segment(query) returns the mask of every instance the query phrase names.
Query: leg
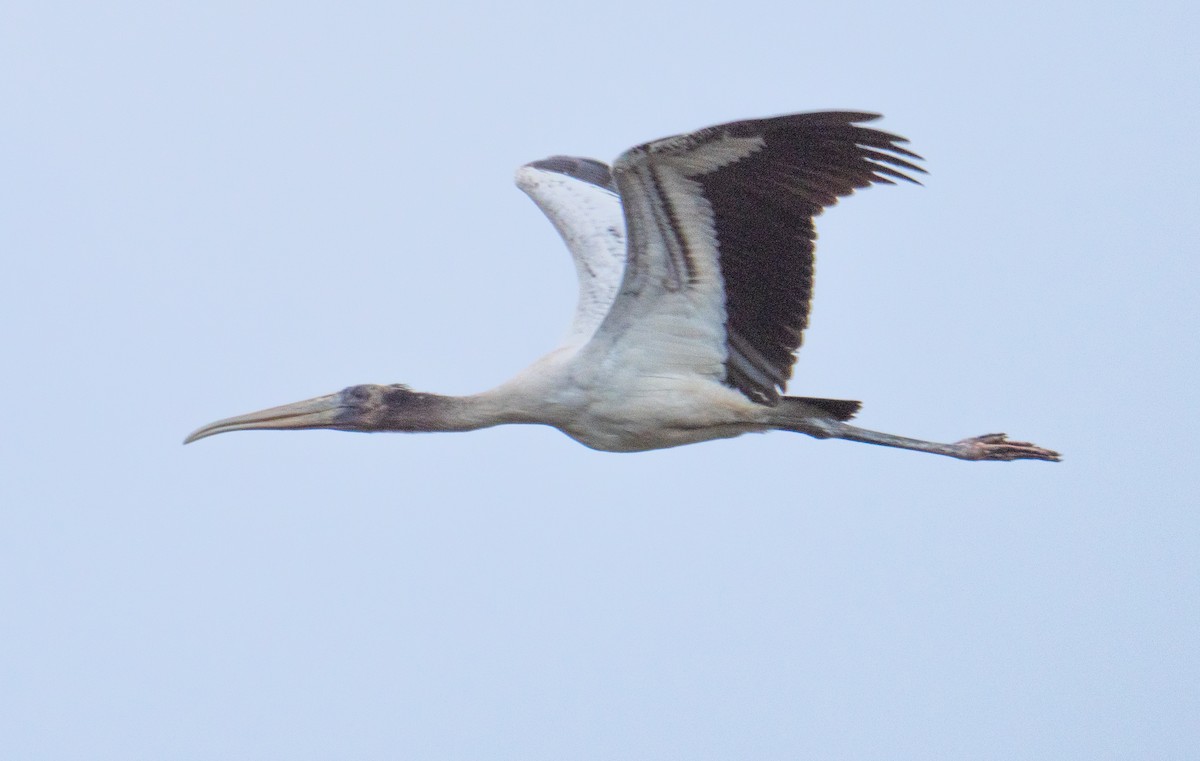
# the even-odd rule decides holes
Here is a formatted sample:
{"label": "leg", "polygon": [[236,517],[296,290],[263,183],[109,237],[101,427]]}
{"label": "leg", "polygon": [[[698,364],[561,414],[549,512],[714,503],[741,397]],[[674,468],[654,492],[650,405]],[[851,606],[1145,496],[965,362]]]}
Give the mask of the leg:
{"label": "leg", "polygon": [[788,425],[780,427],[821,438],[838,438],[853,441],[944,455],[965,460],[988,460],[1005,461],[1021,459],[1035,459],[1049,461],[1061,460],[1059,453],[1025,442],[1008,441],[1005,434],[991,434],[965,439],[955,443],[946,444],[913,439],[864,429],[840,421],[825,419],[809,419],[802,422],[790,421]]}

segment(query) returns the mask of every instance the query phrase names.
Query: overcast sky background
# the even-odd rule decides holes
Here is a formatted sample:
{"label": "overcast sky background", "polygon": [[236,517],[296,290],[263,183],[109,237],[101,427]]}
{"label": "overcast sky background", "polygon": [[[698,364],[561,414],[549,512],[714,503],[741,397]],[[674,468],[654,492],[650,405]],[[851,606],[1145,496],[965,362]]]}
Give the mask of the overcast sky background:
{"label": "overcast sky background", "polygon": [[[1200,501],[1196,408],[1200,66],[1195,5],[1022,1],[983,7],[958,3],[506,3],[414,8],[408,3],[15,3],[0,9],[0,315],[4,328],[4,423],[0,446],[0,755],[13,759],[1105,759],[1194,757],[1200,744]],[[728,120],[831,107],[876,110],[929,161],[926,187],[871,188],[821,217],[816,304],[792,392],[863,400],[862,426],[942,441],[999,430],[1064,452],[1064,463],[974,463],[778,432],[635,456],[591,452],[551,429],[506,427],[466,435],[234,434],[180,447],[186,433],[211,420],[371,382],[405,382],[421,390],[465,394],[495,385],[551,347],[573,308],[574,271],[552,228],[510,181],[518,164],[560,152],[611,159],[631,144]]]}

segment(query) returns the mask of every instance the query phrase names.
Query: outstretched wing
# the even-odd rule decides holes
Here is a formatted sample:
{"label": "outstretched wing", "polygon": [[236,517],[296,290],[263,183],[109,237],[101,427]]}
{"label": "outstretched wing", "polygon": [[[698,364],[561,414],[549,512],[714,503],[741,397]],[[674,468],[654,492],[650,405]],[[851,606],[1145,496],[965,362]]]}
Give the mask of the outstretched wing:
{"label": "outstretched wing", "polygon": [[777,404],[788,379],[807,322],[812,290],[815,215],[856,189],[897,179],[917,182],[901,170],[924,172],[910,161],[921,157],[901,147],[902,137],[859,125],[879,115],[854,112],[818,112],[730,123],[648,143],[625,152],[614,164],[614,178],[623,203],[629,238],[626,270],[618,295],[588,351],[628,353],[634,346],[642,372],[691,373],[716,378],[760,403]]}
{"label": "outstretched wing", "polygon": [[608,311],[615,297],[623,275],[625,263],[625,223],[620,202],[609,166],[594,159],[556,156],[522,166],[516,173],[516,183],[538,206],[558,230],[574,260],[579,284],[579,293],[575,313],[563,346],[582,346],[590,339]]}

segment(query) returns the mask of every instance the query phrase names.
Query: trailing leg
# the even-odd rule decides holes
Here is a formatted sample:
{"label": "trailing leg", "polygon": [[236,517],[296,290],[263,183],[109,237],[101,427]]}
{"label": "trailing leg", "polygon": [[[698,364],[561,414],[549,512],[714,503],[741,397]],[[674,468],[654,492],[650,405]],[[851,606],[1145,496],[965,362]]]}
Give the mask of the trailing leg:
{"label": "trailing leg", "polygon": [[781,405],[772,424],[779,429],[802,433],[819,438],[834,438],[943,455],[965,460],[984,460],[1003,461],[1026,459],[1057,461],[1061,459],[1059,453],[1027,442],[1010,441],[1001,433],[983,435],[951,443],[942,443],[920,440],[864,429],[824,415],[803,415],[797,405]]}

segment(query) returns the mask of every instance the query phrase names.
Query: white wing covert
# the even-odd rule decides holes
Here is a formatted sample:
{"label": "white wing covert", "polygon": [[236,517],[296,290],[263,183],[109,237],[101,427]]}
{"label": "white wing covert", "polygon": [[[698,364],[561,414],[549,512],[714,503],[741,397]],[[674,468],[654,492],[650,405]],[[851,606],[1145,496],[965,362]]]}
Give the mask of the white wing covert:
{"label": "white wing covert", "polygon": [[616,295],[625,267],[625,223],[620,200],[608,165],[593,159],[562,156],[556,156],[522,166],[516,173],[516,183],[539,207],[556,228],[573,257],[579,285],[578,300],[573,319],[562,345],[579,347],[587,343],[606,315]]}

